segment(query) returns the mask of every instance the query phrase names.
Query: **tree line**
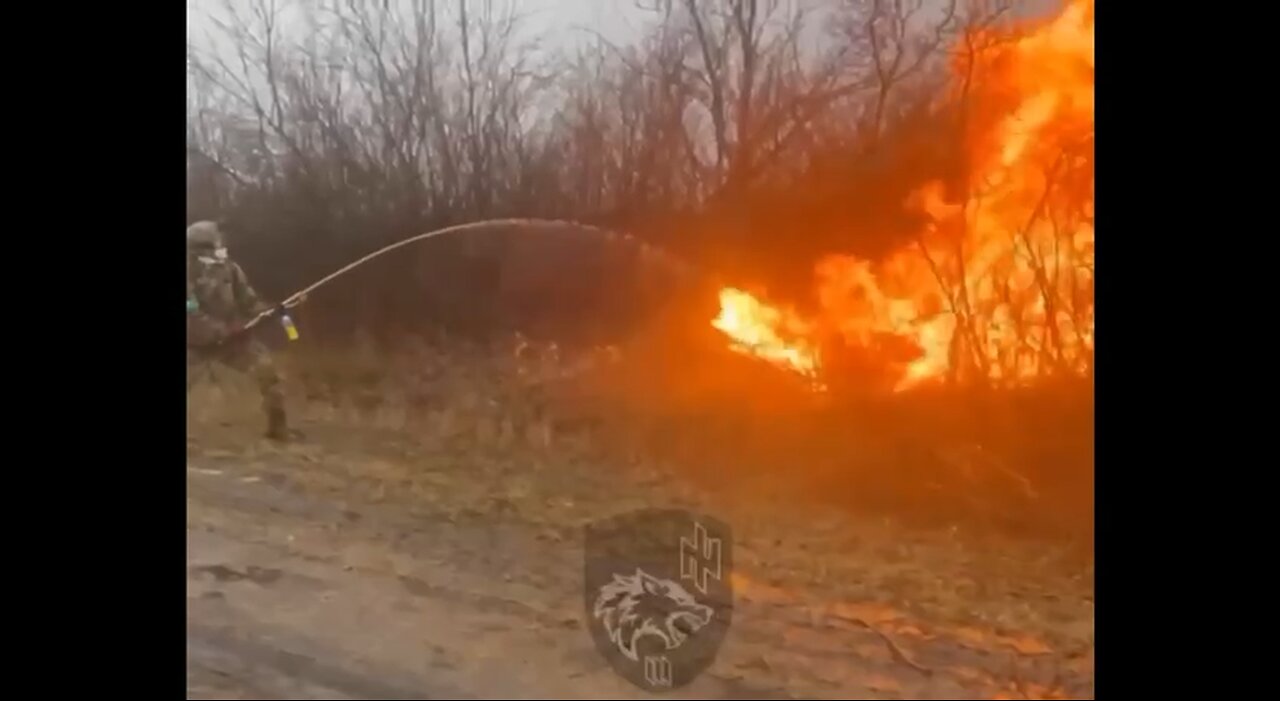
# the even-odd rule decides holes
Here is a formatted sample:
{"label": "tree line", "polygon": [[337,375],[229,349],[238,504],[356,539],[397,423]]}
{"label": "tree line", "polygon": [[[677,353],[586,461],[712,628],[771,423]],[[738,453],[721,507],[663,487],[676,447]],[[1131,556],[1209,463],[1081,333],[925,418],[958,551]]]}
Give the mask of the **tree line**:
{"label": "tree line", "polygon": [[[381,245],[448,224],[497,217],[549,217],[618,227],[695,261],[711,261],[725,275],[769,276],[779,289],[802,290],[817,255],[837,249],[873,257],[906,239],[921,224],[899,205],[922,182],[955,178],[964,170],[964,115],[945,98],[956,62],[983,50],[972,38],[1047,4],[1012,0],[636,0],[646,25],[632,40],[621,44],[582,28],[585,39],[569,49],[549,51],[530,30],[519,4],[471,0],[223,0],[206,32],[190,39],[188,57],[188,219],[215,218],[228,223],[234,253],[268,294],[284,294]],[[427,259],[407,258],[345,289],[340,303],[325,307],[349,329],[374,306],[421,317],[403,291],[404,281],[434,277],[458,285],[495,275],[494,267],[458,268],[465,243],[441,240]]]}

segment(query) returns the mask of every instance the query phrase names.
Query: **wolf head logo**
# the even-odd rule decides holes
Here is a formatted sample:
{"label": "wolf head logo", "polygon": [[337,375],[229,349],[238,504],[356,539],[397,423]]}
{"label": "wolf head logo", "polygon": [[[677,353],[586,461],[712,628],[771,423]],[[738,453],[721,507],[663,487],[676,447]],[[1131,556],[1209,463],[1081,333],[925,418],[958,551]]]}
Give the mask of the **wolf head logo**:
{"label": "wolf head logo", "polygon": [[593,616],[601,622],[609,638],[623,655],[634,661],[638,661],[637,644],[645,636],[653,636],[660,640],[668,651],[678,647],[690,636],[710,622],[714,612],[711,607],[701,604],[677,582],[653,577],[637,567],[634,575],[613,575],[613,579],[600,588],[593,607]]}
{"label": "wolf head logo", "polygon": [[712,665],[733,620],[733,541],[729,525],[709,515],[668,508],[646,508],[618,514],[587,524],[585,529],[582,601],[586,629],[595,647],[617,674],[640,688],[653,693],[666,692],[689,684]]}

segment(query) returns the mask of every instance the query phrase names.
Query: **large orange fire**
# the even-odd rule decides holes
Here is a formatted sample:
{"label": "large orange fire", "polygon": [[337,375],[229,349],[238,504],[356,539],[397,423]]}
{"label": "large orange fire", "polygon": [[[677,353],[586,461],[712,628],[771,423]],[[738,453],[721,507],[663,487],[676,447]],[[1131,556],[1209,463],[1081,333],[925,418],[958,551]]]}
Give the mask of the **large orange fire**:
{"label": "large orange fire", "polygon": [[721,310],[719,315],[711,324],[734,339],[731,347],[741,352],[754,355],[809,377],[816,377],[818,370],[818,352],[807,339],[813,334],[813,326],[794,311],[764,304],[747,292],[733,288],[725,288],[720,291]]}
{"label": "large orange fire", "polygon": [[912,244],[875,263],[845,255],[829,255],[817,263],[815,274],[817,311],[809,317],[768,304],[736,288],[721,291],[721,314],[711,323],[732,338],[734,348],[813,377],[822,365],[820,351],[834,340],[844,347],[874,353],[888,339],[911,346],[914,352],[890,364],[898,391],[949,378],[961,381],[984,379],[996,385],[1025,383],[1056,374],[1090,375],[1094,350],[1093,110],[1094,106],[1094,0],[1071,0],[1056,18],[1002,38],[974,35],[966,45],[988,47],[978,52],[961,52],[954,63],[955,75],[970,77],[963,90],[957,85],[953,99],[968,101],[967,192],[949,194],[939,182],[922,186],[907,204],[927,214],[928,224]]}

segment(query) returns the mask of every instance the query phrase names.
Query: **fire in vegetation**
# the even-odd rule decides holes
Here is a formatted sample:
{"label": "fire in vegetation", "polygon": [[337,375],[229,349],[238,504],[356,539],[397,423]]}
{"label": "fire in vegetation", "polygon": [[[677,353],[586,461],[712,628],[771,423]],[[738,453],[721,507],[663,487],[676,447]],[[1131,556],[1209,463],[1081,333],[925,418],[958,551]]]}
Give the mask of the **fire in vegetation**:
{"label": "fire in vegetation", "polygon": [[720,314],[711,324],[734,340],[730,346],[735,350],[756,356],[811,378],[816,377],[818,370],[818,351],[808,340],[815,328],[793,310],[767,305],[746,292],[733,288],[725,288],[720,291]]}
{"label": "fire in vegetation", "polygon": [[985,381],[1002,387],[1057,375],[1090,376],[1094,354],[1094,160],[1094,0],[1071,0],[1056,18],[1006,35],[972,34],[956,52],[951,100],[961,101],[967,118],[965,192],[948,192],[940,182],[920,187],[906,203],[925,214],[928,222],[911,243],[876,263],[846,255],[828,255],[815,265],[816,312],[806,315],[772,305],[736,288],[721,291],[721,313],[711,324],[732,338],[732,347],[810,377],[824,365],[821,349],[850,349],[875,354],[886,348],[910,346],[911,354],[883,360],[897,391],[944,380]]}

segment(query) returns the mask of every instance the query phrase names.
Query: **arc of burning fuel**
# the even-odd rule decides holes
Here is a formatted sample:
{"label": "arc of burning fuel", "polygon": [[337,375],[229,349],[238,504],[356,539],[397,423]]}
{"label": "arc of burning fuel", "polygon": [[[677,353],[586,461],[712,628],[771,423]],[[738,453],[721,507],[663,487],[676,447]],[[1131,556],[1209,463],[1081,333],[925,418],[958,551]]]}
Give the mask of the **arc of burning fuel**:
{"label": "arc of burning fuel", "polygon": [[272,308],[262,312],[243,326],[246,332],[268,318],[302,303],[309,294],[360,266],[386,254],[417,242],[449,234],[461,234],[483,229],[511,227],[535,230],[559,227],[569,227],[603,236],[607,239],[622,239],[639,246],[645,251],[655,256],[682,275],[691,277],[696,271],[691,265],[628,234],[600,227],[563,220],[555,220],[509,218],[478,221],[446,227],[416,235],[390,244],[361,257],[311,284],[291,294]]}

